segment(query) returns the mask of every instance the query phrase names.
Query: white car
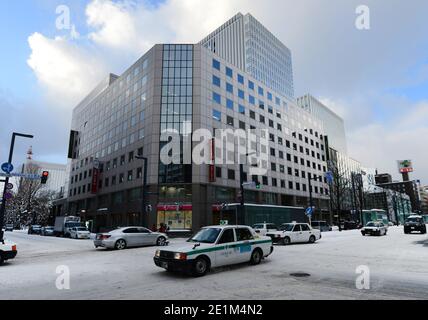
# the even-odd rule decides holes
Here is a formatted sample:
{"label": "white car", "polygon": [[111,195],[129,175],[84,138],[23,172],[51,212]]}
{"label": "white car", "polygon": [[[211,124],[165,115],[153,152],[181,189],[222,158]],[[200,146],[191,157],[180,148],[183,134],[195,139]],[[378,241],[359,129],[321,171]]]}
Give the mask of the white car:
{"label": "white car", "polygon": [[17,254],[17,248],[16,244],[4,241],[6,242],[4,244],[0,242],[0,265],[2,265],[5,261],[10,260],[15,258]]}
{"label": "white car", "polygon": [[87,228],[83,227],[72,227],[74,228],[70,228],[70,237],[73,239],[90,239],[90,233]]}
{"label": "white car", "polygon": [[259,223],[261,224],[256,224],[252,227],[255,231],[257,233],[262,236],[267,236],[265,235],[269,232],[274,232],[278,230],[278,228],[275,224],[271,223]]}
{"label": "white car", "polygon": [[190,273],[196,277],[203,276],[212,268],[249,262],[253,265],[259,264],[262,260],[270,255],[273,251],[272,241],[270,238],[257,235],[253,229],[247,226],[210,226],[202,229],[185,244],[180,246],[170,247],[166,249],[157,250],[154,259],[156,266],[171,271],[180,271]]}
{"label": "white car", "polygon": [[272,238],[273,243],[278,243],[284,245],[288,245],[294,243],[315,243],[316,241],[321,239],[321,231],[317,229],[313,229],[309,224],[305,223],[288,223],[280,226],[279,231],[267,233],[267,236]]}
{"label": "white car", "polygon": [[387,235],[387,231],[388,231],[387,227],[381,222],[368,222],[366,226],[361,230],[362,235],[364,236],[368,235],[377,236],[383,236]]}

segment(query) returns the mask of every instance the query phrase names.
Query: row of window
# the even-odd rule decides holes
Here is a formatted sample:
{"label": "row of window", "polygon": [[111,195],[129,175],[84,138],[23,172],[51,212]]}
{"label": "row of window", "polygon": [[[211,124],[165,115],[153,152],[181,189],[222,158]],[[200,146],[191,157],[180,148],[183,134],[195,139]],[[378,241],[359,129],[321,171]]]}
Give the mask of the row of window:
{"label": "row of window", "polygon": [[[217,70],[221,72],[221,64],[219,60],[213,59],[212,63],[212,67]],[[228,78],[234,79],[234,73],[232,69],[226,66],[225,67],[225,73]],[[221,87],[221,81],[219,77],[213,75],[213,84]],[[244,76],[238,73],[237,76],[237,80],[241,85],[245,85]],[[255,91],[255,83],[249,79],[247,85],[250,90]],[[259,96],[265,97],[265,89],[259,86],[257,91]],[[270,91],[266,91],[266,96],[269,101],[273,101],[273,95]],[[228,92],[233,93],[233,88],[231,84],[227,83],[226,88]],[[281,100],[279,97],[275,97],[275,104],[279,106],[281,105]],[[241,89],[239,92],[240,97],[243,96],[243,92]],[[251,100],[256,99],[250,95]],[[244,97],[241,98],[244,99]]]}
{"label": "row of window", "polygon": [[[290,181],[288,181],[288,189],[292,190],[303,191],[305,192],[308,191],[308,186],[302,183]],[[270,178],[271,182],[270,186],[275,187],[286,188],[286,180],[279,179],[275,178]],[[323,187],[313,186],[312,190],[315,194],[328,195],[328,189]],[[227,172],[227,179],[230,180],[236,181],[238,175],[234,169],[228,169]],[[216,178],[223,178],[222,173],[222,167],[216,167]],[[261,183],[265,186],[269,186],[269,178],[263,175]],[[258,181],[258,176],[253,176],[251,181]],[[316,178],[316,180],[322,182],[323,178],[320,176]],[[244,181],[247,181],[247,175],[248,174],[244,173]],[[302,174],[306,176],[306,172],[302,171]],[[290,167],[289,170],[293,170]],[[313,179],[315,179],[314,175]]]}

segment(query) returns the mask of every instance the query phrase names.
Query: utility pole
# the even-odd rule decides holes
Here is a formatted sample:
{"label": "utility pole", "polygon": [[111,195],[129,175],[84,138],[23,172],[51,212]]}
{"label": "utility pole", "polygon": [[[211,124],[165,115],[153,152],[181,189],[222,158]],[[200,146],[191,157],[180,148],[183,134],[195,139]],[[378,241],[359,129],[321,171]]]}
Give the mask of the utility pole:
{"label": "utility pole", "polygon": [[144,169],[142,191],[142,210],[140,218],[140,222],[141,226],[144,226],[144,223],[146,219],[146,206],[147,186],[148,166],[148,158],[141,155],[139,155],[135,157],[137,158],[135,159],[143,160],[144,162]]}
{"label": "utility pole", "polygon": [[[240,187],[241,197],[240,202],[241,214],[243,217],[245,210],[245,206],[244,187],[244,169],[243,164],[240,164]],[[236,215],[236,225],[238,225],[238,215]]]}
{"label": "utility pole", "polygon": [[[6,196],[7,187],[9,183],[9,177],[7,176],[5,180],[2,198],[2,202],[0,208],[0,242],[4,244],[3,234],[3,230],[5,214],[6,203],[5,194]],[[16,133],[14,132],[12,135],[8,160],[8,163],[12,164],[14,147],[16,137],[21,137],[28,138],[32,139],[35,136],[26,134]]]}
{"label": "utility pole", "polygon": [[[309,190],[309,204],[312,211],[314,207],[313,202],[312,188],[312,184],[311,181],[313,180],[312,175],[311,173],[308,173]],[[311,223],[311,218],[309,217],[310,225]],[[312,213],[313,215],[313,210]]]}

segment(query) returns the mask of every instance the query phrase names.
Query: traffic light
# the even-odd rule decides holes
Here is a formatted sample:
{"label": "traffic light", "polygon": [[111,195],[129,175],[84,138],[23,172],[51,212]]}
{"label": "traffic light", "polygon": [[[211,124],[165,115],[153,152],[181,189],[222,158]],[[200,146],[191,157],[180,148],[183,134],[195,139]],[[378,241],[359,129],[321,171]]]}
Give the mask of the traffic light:
{"label": "traffic light", "polygon": [[261,185],[260,181],[257,180],[255,183],[256,185],[256,189],[259,190],[261,189]]}
{"label": "traffic light", "polygon": [[43,171],[41,179],[41,184],[46,184],[49,176],[49,172],[47,171]]}

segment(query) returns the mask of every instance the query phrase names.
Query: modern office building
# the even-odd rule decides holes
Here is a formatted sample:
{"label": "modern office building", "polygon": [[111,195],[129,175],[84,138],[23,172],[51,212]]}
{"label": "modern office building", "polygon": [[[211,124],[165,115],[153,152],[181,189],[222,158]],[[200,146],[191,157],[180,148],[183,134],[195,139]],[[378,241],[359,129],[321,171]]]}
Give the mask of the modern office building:
{"label": "modern office building", "polygon": [[[324,178],[327,167],[323,125],[321,121],[298,106],[295,102],[201,45],[167,44],[155,46],[120,76],[111,75],[74,109],[69,154],[71,164],[68,190],[69,214],[79,214],[86,220],[92,220],[98,228],[135,224],[142,222],[147,226],[166,222],[172,229],[197,229],[201,226],[219,222],[221,204],[240,202],[240,163],[248,158],[239,151],[239,146],[246,146],[245,141],[233,135],[234,130],[261,130],[251,147],[258,151],[256,155],[250,154],[251,160],[263,159],[260,164],[266,171],[255,176],[250,174],[254,163],[244,163],[244,181],[261,181],[261,190],[251,186],[246,187],[245,202],[303,209],[309,205],[308,175],[312,177],[314,203],[317,208],[328,210],[328,188]],[[189,137],[195,139],[199,128],[217,136],[222,129],[230,129],[216,143],[210,143],[204,156],[214,160],[210,163],[196,164],[195,157],[190,157],[191,153],[201,142],[194,142],[188,145]],[[172,128],[181,133],[179,151],[172,152],[180,164],[166,164],[160,160],[169,140],[160,136]],[[142,208],[142,192],[144,161],[137,159],[138,154],[148,158],[147,202],[150,208]],[[225,149],[235,145],[235,150]],[[238,222],[245,223],[240,216]]]}
{"label": "modern office building", "polygon": [[294,98],[293,72],[291,51],[276,37],[265,27],[250,14],[243,15],[239,13],[232,18],[201,41],[202,45],[239,69],[246,72],[256,80],[278,93],[291,99]]}
{"label": "modern office building", "polygon": [[344,120],[329,108],[322,103],[311,95],[309,94],[304,95],[304,96],[297,98],[297,104],[305,110],[323,122],[324,126],[325,133],[329,139],[329,146],[336,150],[345,155],[348,153],[346,136]]}

